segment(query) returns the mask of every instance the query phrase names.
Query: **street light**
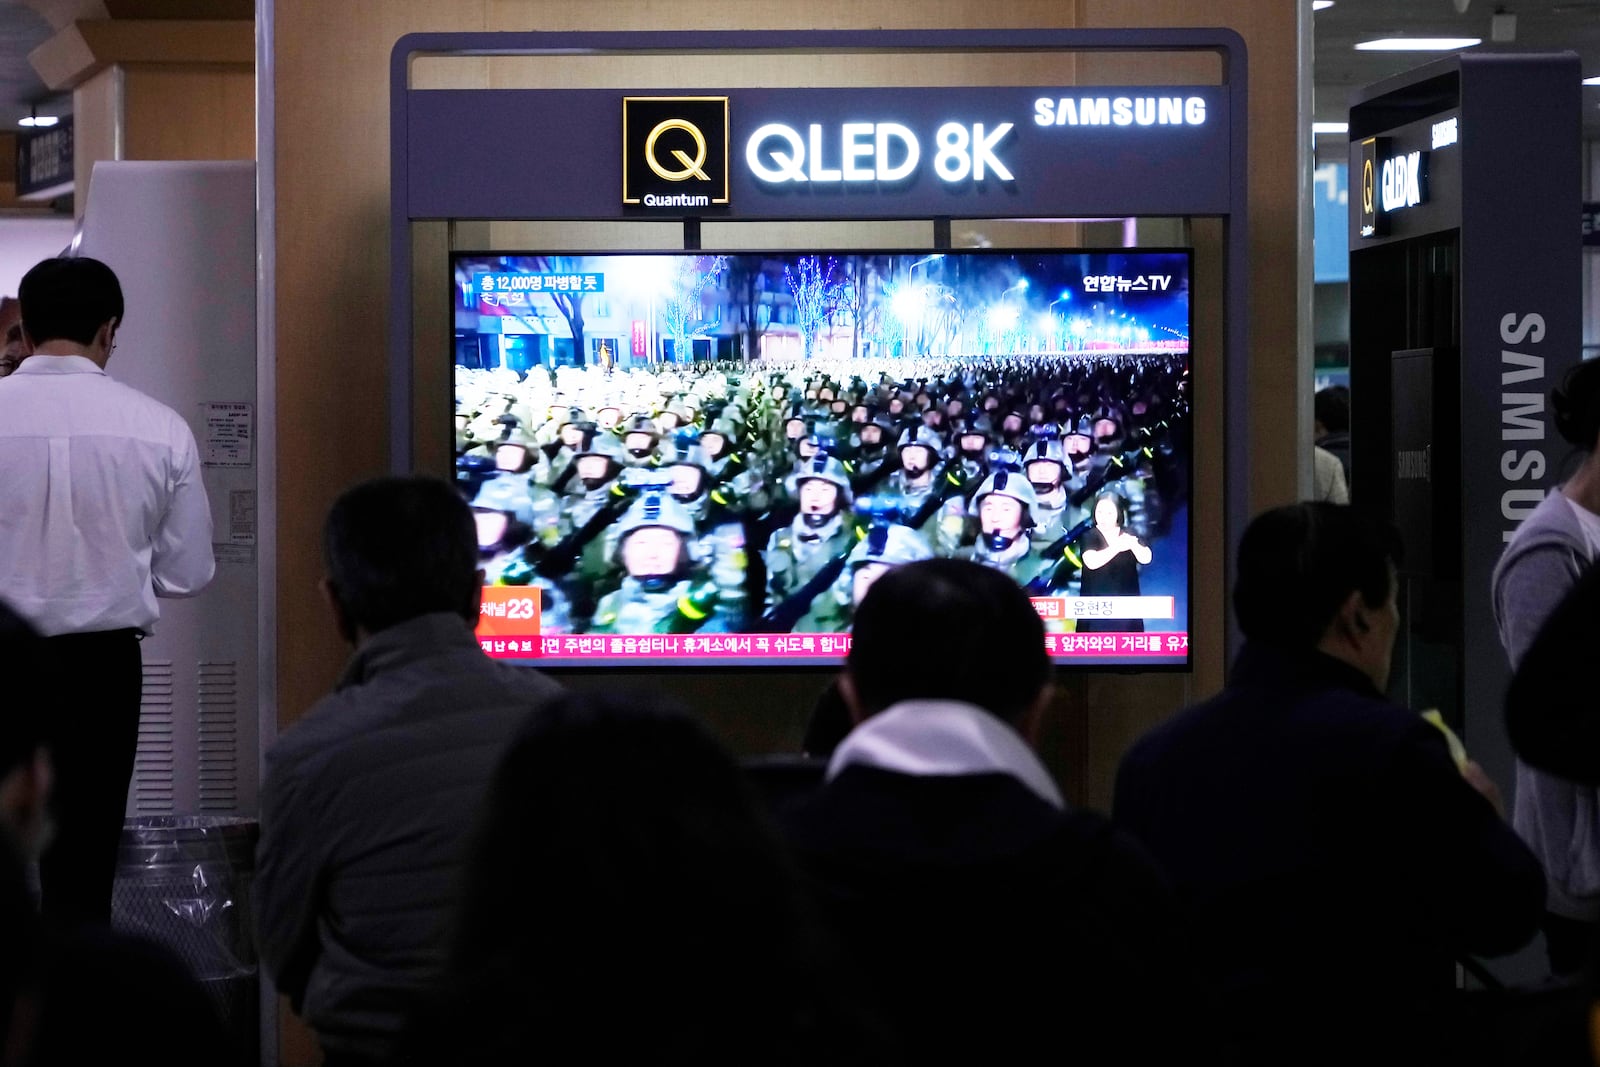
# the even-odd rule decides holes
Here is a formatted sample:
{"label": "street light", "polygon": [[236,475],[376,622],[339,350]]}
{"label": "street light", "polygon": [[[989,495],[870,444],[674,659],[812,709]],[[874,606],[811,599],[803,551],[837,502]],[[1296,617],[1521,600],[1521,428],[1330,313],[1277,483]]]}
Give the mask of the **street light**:
{"label": "street light", "polygon": [[914,280],[914,270],[919,266],[923,266],[930,262],[944,258],[944,253],[932,253],[917,260],[908,267],[908,278]]}

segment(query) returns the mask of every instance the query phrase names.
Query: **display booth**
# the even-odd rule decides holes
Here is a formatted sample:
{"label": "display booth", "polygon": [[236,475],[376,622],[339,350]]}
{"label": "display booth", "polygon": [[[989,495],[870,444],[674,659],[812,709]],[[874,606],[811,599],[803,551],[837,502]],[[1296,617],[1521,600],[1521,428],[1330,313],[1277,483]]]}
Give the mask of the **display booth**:
{"label": "display booth", "polygon": [[[928,555],[968,554],[1007,566],[1034,597],[1058,663],[1123,669],[1188,668],[1190,557],[1190,290],[1196,259],[1187,247],[957,247],[952,220],[1217,219],[1221,227],[1221,341],[1226,569],[1248,516],[1246,65],[1242,39],[1218,29],[415,34],[392,50],[389,395],[391,468],[417,470],[454,434],[455,475],[473,501],[490,579],[480,634],[489,653],[543,666],[827,666],[842,659],[860,574]],[[694,88],[422,88],[416,79],[420,61],[522,56],[523,70],[584,57],[678,58],[711,73]],[[917,87],[714,87],[719,56],[874,54],[925,59]],[[1213,55],[1220,77],[1198,85],[1073,85],[1072,56],[1086,52],[1163,52]],[[1050,58],[1052,73],[1011,86],[938,84],[946,61],[976,52]],[[780,223],[926,223],[915,243],[775,239]],[[497,223],[615,223],[604,245],[494,236]],[[1140,542],[1112,582],[1099,560],[1119,557],[1116,530]]]}
{"label": "display booth", "polygon": [[1581,323],[1580,200],[1580,66],[1576,55],[1462,53],[1357,93],[1350,110],[1350,283],[1353,504],[1397,523],[1407,551],[1401,577],[1403,629],[1395,653],[1394,696],[1411,708],[1438,708],[1497,782],[1512,781],[1511,756],[1501,720],[1508,665],[1492,620],[1490,585],[1493,568],[1515,527],[1564,478],[1569,449],[1554,432],[1547,403],[1551,389],[1579,356]]}

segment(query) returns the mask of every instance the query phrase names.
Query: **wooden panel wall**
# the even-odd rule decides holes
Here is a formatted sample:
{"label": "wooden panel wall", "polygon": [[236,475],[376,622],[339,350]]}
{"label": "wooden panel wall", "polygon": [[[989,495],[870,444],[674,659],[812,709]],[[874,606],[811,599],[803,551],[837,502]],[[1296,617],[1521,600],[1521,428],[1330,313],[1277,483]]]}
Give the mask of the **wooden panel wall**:
{"label": "wooden panel wall", "polygon": [[125,68],[125,159],[178,160],[246,160],[255,158],[254,127],[254,70],[249,66],[210,64],[127,64]]}
{"label": "wooden panel wall", "polygon": [[122,159],[120,132],[122,126],[123,72],[120,67],[112,66],[100,71],[74,89],[74,124],[75,212],[80,219],[84,211],[93,161]]}

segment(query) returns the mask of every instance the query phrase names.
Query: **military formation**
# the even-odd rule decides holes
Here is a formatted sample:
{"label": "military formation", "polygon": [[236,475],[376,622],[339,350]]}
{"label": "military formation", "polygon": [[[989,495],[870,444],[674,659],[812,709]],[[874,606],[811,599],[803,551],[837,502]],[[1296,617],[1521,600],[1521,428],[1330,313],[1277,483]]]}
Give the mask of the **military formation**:
{"label": "military formation", "polygon": [[854,606],[875,578],[891,567],[934,556],[961,556],[1007,572],[1035,595],[1074,595],[1083,572],[1081,538],[1094,524],[1095,501],[1111,494],[1142,544],[1163,535],[1188,489],[1190,408],[1187,360],[1173,354],[989,359],[865,359],[682,365],[627,369],[456,370],[456,466],[458,483],[472,504],[488,583],[538,588],[544,633],[837,632],[848,630]]}

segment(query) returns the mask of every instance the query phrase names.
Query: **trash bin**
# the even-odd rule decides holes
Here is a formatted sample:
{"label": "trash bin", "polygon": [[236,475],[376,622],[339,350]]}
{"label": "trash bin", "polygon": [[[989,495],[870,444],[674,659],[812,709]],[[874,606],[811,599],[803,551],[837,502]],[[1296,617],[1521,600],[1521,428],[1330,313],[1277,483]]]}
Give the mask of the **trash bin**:
{"label": "trash bin", "polygon": [[253,1063],[259,1060],[259,977],[251,893],[258,824],[241,818],[196,816],[164,816],[135,818],[125,822],[113,892],[112,927],[159,943],[184,960],[212,1001],[242,1063]]}

